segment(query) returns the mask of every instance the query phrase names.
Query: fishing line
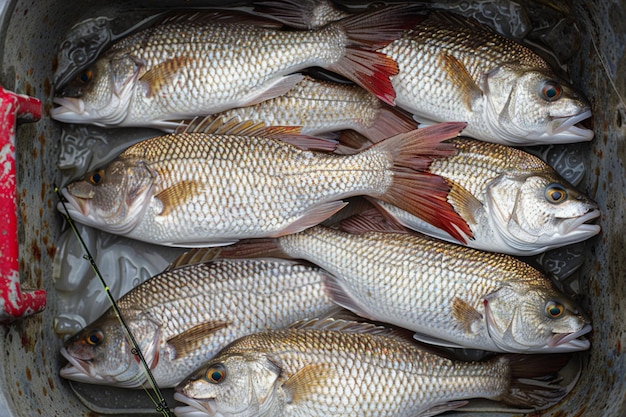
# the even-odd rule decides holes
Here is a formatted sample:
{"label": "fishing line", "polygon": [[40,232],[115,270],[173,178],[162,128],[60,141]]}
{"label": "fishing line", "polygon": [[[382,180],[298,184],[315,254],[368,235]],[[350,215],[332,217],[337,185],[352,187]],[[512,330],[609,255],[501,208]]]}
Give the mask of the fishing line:
{"label": "fishing line", "polygon": [[65,203],[64,198],[55,183],[54,189],[63,207],[64,211],[63,215],[70,226],[73,232],[78,239],[85,254],[83,258],[89,262],[94,272],[100,281],[111,304],[113,309],[125,332],[126,336],[132,347],[131,352],[138,357],[148,378],[150,386],[156,396],[156,399],[151,395],[147,388],[143,388],[156,407],[156,411],[167,417],[173,416],[159,388],[140,348],[130,329],[126,323],[118,307],[116,302],[110,292],[110,290],[87,246],[78,231],[73,220],[70,215]]}

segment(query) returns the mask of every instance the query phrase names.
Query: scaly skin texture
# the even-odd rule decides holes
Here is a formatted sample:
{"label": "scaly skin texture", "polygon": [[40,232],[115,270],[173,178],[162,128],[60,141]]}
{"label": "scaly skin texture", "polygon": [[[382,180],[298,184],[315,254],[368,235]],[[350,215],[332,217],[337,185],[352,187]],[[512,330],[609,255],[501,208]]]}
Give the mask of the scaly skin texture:
{"label": "scaly skin texture", "polygon": [[[318,268],[289,261],[273,260],[219,260],[211,263],[185,266],[159,274],[122,297],[118,305],[149,363],[153,364],[152,371],[158,385],[162,387],[173,387],[231,341],[246,334],[262,330],[283,327],[295,321],[318,316],[332,309],[333,305],[323,291],[322,282],[326,274]],[[114,312],[110,310],[66,343],[66,355],[90,361],[85,365],[94,376],[89,377],[83,373],[68,375],[69,370],[62,370],[61,374],[70,379],[100,384],[137,387],[145,381],[145,372],[130,351],[131,347]],[[204,323],[214,323],[216,328],[191,335],[175,343],[176,337]],[[101,339],[97,344],[89,343],[89,336],[101,332]]]}
{"label": "scaly skin texture", "polygon": [[[465,135],[486,141],[518,146],[545,143],[565,143],[592,139],[592,131],[578,131],[574,136],[556,135],[555,131],[564,119],[591,111],[590,105],[565,82],[558,78],[543,59],[529,49],[490,30],[471,20],[444,13],[433,13],[402,38],[393,42],[381,50],[399,63],[399,74],[391,79],[397,95],[396,102],[398,106],[415,114],[417,119],[429,122],[449,120],[468,122]],[[546,82],[556,82],[557,96],[547,97],[541,94]]]}
{"label": "scaly skin texture", "polygon": [[[281,233],[289,226],[299,221],[305,221],[315,207],[352,195],[367,194],[381,196],[392,183],[391,162],[387,154],[376,149],[352,156],[342,156],[302,150],[280,141],[266,138],[192,133],[162,136],[139,143],[121,154],[115,163],[124,166],[125,175],[110,175],[109,169],[105,170],[103,182],[95,187],[87,181],[78,182],[68,187],[69,193],[81,198],[96,192],[89,204],[96,217],[95,224],[105,228],[107,223],[134,224],[123,231],[126,236],[149,242],[171,245],[219,244],[247,237],[261,237]],[[132,192],[133,184],[151,183],[147,197],[140,199]],[[125,202],[130,206],[128,210],[118,209]],[[80,213],[76,213],[76,221],[84,221]]]}
{"label": "scaly skin texture", "polygon": [[[370,232],[362,234],[351,234],[319,226],[300,233],[279,238],[280,247],[291,257],[305,259],[325,269],[335,277],[329,286],[333,300],[362,316],[400,326],[458,346],[493,351],[524,352],[546,352],[560,350],[548,344],[555,334],[566,334],[578,332],[588,323],[575,304],[553,286],[549,279],[533,268],[515,258],[506,255],[483,252],[412,234]],[[546,304],[556,300],[564,309],[556,319],[546,315]],[[571,349],[576,350],[589,348],[586,342]]]}
{"label": "scaly skin texture", "polygon": [[[511,147],[464,138],[450,140],[457,150],[456,155],[436,160],[429,166],[429,171],[450,180],[471,194],[479,204],[473,206],[454,192],[449,198],[450,202],[468,223],[474,234],[474,239],[467,242],[468,247],[519,256],[528,256],[588,239],[601,231],[598,225],[585,224],[600,215],[597,204],[558,175],[554,169],[538,158],[526,152]],[[406,226],[415,230],[456,243],[454,239],[406,212],[385,203],[380,204]],[[563,198],[557,201],[553,199],[555,191],[563,191]],[[579,222],[577,226],[567,226]]]}
{"label": "scaly skin texture", "polygon": [[[422,415],[436,406],[452,401],[476,397],[497,398],[507,391],[510,378],[508,364],[504,359],[482,363],[468,363],[454,362],[423,351],[408,341],[394,337],[339,331],[296,329],[286,329],[247,336],[231,344],[193,377],[178,388],[179,393],[198,400],[213,398],[215,409],[225,416],[251,416],[296,417],[329,415],[336,416],[370,416],[409,417]],[[216,369],[225,370],[222,384],[208,382]]]}
{"label": "scaly skin texture", "polygon": [[319,81],[309,77],[305,78],[285,94],[252,106],[242,107],[225,111],[216,115],[227,120],[236,117],[240,120],[258,120],[274,126],[302,126],[301,133],[313,135],[347,129],[353,129],[376,142],[385,138],[416,128],[417,124],[407,115],[382,103],[375,97],[358,86]]}

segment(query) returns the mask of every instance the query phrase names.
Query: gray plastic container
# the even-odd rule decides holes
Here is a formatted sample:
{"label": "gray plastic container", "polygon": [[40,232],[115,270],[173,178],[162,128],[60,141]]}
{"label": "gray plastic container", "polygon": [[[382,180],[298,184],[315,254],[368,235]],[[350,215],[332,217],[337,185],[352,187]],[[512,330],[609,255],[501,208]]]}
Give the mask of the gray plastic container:
{"label": "gray plastic container", "polygon": [[[59,149],[60,128],[48,118],[48,112],[52,105],[53,83],[57,52],[66,33],[76,22],[118,10],[165,6],[174,7],[206,6],[208,2],[95,0],[77,2],[66,0],[0,0],[0,85],[18,93],[31,95],[43,101],[43,118],[37,123],[19,125],[17,135],[19,244],[20,248],[20,278],[23,289],[47,289],[47,309],[42,313],[0,327],[2,350],[0,357],[0,416],[95,416],[72,393],[66,381],[59,379],[58,370],[65,363],[59,353],[61,342],[53,331],[53,321],[57,307],[51,274],[56,242],[61,231],[62,218],[56,210],[53,183],[61,178],[56,168]],[[582,378],[566,400],[540,415],[558,417],[605,417],[626,415],[626,359],[621,355],[626,348],[626,270],[624,216],[626,204],[626,75],[626,2],[613,0],[577,0],[563,3],[574,17],[575,25],[568,29],[581,33],[577,44],[573,46],[570,70],[574,83],[593,103],[595,139],[583,145],[587,173],[579,187],[597,200],[603,213],[600,222],[604,231],[587,245],[588,252],[580,276],[580,292],[593,320],[594,330],[590,337],[593,348],[584,358]]]}

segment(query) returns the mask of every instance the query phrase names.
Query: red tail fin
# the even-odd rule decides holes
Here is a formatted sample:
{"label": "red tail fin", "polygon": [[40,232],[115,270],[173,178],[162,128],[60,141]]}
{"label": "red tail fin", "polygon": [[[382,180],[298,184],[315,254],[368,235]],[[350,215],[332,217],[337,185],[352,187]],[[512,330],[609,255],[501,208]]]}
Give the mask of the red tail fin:
{"label": "red tail fin", "polygon": [[395,92],[391,84],[390,77],[398,73],[397,63],[391,58],[377,51],[393,41],[401,37],[407,29],[413,28],[425,16],[419,16],[412,11],[413,6],[402,5],[388,7],[374,12],[362,13],[348,17],[332,24],[331,27],[341,27],[348,38],[344,58],[328,68],[352,80],[376,96],[384,102],[391,105],[395,105]]}
{"label": "red tail fin", "polygon": [[428,168],[433,159],[454,155],[456,151],[453,145],[441,142],[457,136],[467,124],[453,122],[451,123],[442,123],[395,136],[374,145],[372,149],[382,149],[390,153],[394,166],[394,182],[385,195],[378,198],[404,210],[445,231],[461,242],[465,242],[465,238],[459,231],[470,237],[474,236],[468,224],[454,209],[447,199],[451,187],[444,178],[425,172]]}

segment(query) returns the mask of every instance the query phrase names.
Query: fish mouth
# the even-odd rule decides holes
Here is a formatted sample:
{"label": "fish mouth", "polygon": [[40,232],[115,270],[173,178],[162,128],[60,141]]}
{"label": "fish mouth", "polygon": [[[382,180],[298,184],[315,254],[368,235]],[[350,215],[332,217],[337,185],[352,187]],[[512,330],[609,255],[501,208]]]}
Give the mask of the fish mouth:
{"label": "fish mouth", "polygon": [[176,407],[174,412],[177,417],[225,417],[215,409],[214,399],[204,399],[200,401],[189,397],[181,393],[177,392],[173,394],[175,400],[188,405],[181,407]]}
{"label": "fish mouth", "polygon": [[597,234],[601,231],[601,226],[596,224],[591,224],[590,222],[600,217],[601,213],[599,209],[592,209],[583,215],[573,219],[563,220],[559,226],[559,233],[562,235],[576,234],[585,236],[583,240]]}
{"label": "fish mouth", "polygon": [[593,139],[594,135],[593,130],[582,127],[579,123],[591,117],[592,113],[590,109],[579,114],[571,116],[557,117],[553,118],[553,123],[548,134],[550,138],[550,143],[561,144],[576,142],[589,141]]}
{"label": "fish mouth", "polygon": [[59,107],[55,107],[50,110],[51,117],[56,120],[67,123],[84,123],[86,116],[89,116],[85,109],[85,101],[79,98],[69,97],[53,97],[53,103],[59,105]]}
{"label": "fish mouth", "polygon": [[93,375],[89,371],[89,361],[78,359],[69,354],[66,348],[62,347],[60,351],[61,355],[70,362],[59,371],[60,376],[66,379],[86,383],[102,382],[104,380]]}
{"label": "fish mouth", "polygon": [[77,212],[83,217],[87,217],[90,211],[88,202],[90,201],[88,199],[78,198],[73,196],[67,189],[64,188],[60,190],[62,195],[66,201],[64,202],[60,201],[56,208],[64,214],[65,210]]}
{"label": "fish mouth", "polygon": [[585,324],[579,331],[571,333],[554,333],[548,340],[547,346],[550,350],[556,352],[570,352],[586,350],[590,348],[590,342],[586,339],[580,337],[588,333],[592,330],[591,324]]}

